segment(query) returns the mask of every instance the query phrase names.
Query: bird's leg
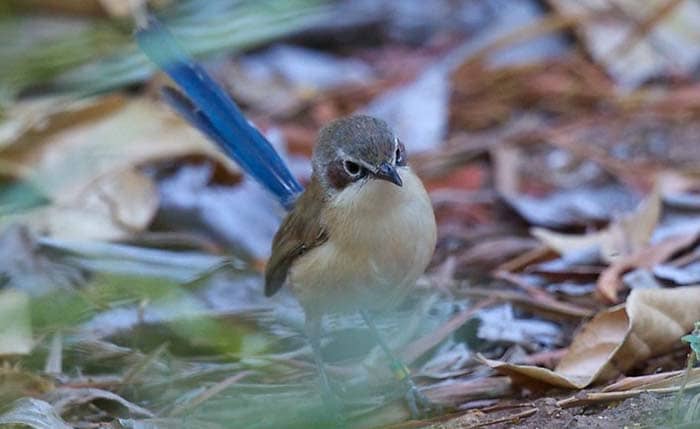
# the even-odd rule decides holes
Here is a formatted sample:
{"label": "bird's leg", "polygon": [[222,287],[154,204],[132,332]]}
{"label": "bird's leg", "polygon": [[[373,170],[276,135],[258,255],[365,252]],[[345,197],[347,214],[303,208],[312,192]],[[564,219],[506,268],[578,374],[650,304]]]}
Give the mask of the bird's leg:
{"label": "bird's leg", "polygon": [[328,375],[326,371],[321,352],[320,340],[321,338],[321,317],[312,317],[306,316],[305,328],[307,337],[312,349],[312,353],[313,357],[320,381],[322,393],[322,399],[325,405],[333,415],[333,417],[336,421],[337,427],[345,427],[345,419],[342,411],[342,407],[339,399],[331,387]]}
{"label": "bird's leg", "polygon": [[407,389],[406,398],[412,417],[415,419],[419,418],[429,411],[439,408],[434,404],[424,395],[420,391],[414,382],[411,377],[410,369],[399,359],[394,354],[379,333],[373,320],[367,311],[360,311],[361,315],[378,344],[390,361],[390,366],[396,378],[404,384]]}

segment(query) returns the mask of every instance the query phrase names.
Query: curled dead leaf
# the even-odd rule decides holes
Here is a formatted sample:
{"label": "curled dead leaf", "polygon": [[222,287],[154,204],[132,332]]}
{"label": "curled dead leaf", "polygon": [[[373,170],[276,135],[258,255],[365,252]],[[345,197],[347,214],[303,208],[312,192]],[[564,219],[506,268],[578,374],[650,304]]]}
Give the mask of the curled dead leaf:
{"label": "curled dead leaf", "polygon": [[633,290],[625,304],[602,311],[592,319],[574,339],[566,354],[554,370],[527,365],[518,365],[482,358],[484,363],[520,383],[556,386],[571,389],[581,389],[591,384],[612,379],[651,357],[665,353],[680,343],[680,337],[691,330],[694,322],[700,318],[700,285],[669,289],[651,289]]}

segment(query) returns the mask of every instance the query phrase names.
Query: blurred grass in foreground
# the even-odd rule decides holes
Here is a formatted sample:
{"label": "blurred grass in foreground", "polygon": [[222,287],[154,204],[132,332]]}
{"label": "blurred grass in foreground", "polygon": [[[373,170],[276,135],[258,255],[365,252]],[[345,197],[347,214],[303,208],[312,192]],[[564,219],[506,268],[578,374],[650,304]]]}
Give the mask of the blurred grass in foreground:
{"label": "blurred grass in foreground", "polygon": [[[0,19],[0,38],[15,41],[0,46],[0,106],[6,107],[19,95],[32,88],[81,95],[104,91],[143,81],[155,71],[155,67],[137,50],[131,36],[132,24],[129,20],[89,16],[61,17],[22,13],[7,7]],[[205,0],[183,0],[172,4],[158,12],[159,17],[176,35],[181,37],[184,47],[194,55],[205,55],[248,48],[320,23],[327,19],[333,11],[326,0],[211,1]]]}

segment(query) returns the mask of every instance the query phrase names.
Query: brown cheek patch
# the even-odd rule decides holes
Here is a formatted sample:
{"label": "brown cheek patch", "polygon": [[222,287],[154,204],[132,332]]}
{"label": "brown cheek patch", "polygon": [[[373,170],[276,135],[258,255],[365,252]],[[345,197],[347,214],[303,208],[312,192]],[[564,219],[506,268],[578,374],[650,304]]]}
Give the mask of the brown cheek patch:
{"label": "brown cheek patch", "polygon": [[336,161],[331,163],[328,167],[326,171],[327,181],[334,189],[339,190],[343,189],[352,182],[351,178],[344,169],[341,161]]}

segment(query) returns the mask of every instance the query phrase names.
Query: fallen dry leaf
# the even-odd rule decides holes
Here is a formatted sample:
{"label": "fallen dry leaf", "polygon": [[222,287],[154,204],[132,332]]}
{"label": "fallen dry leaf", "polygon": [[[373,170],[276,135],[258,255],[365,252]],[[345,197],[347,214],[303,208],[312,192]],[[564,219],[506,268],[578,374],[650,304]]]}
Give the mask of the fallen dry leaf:
{"label": "fallen dry leaf", "polygon": [[88,238],[105,240],[118,239],[130,233],[137,234],[147,228],[158,207],[158,194],[155,184],[143,174],[133,169],[128,169],[100,177],[87,188],[84,193],[69,199],[58,195],[53,205],[35,210],[22,216],[25,224],[34,231],[59,238]]}
{"label": "fallen dry leaf", "polygon": [[605,229],[597,232],[586,234],[563,234],[543,228],[532,228],[530,233],[550,248],[561,254],[582,250],[594,247],[599,249],[602,259],[608,262],[613,262],[618,259],[631,254],[644,247],[648,242],[659,221],[662,209],[660,192],[657,188],[639,204],[636,210],[615,220]]}
{"label": "fallen dry leaf", "polygon": [[[22,100],[11,106],[3,112],[3,119],[0,123],[0,151],[20,141],[20,138],[29,132],[41,132],[52,126],[60,126],[61,118],[69,116],[74,112],[84,116],[95,106],[102,109],[109,108],[110,104],[101,99],[91,98],[78,99],[62,96],[51,96],[34,99]],[[114,100],[118,103],[124,101],[119,97],[110,97],[110,100]]]}
{"label": "fallen dry leaf", "polygon": [[[67,238],[110,240],[128,238],[147,228],[158,207],[158,192],[152,180],[140,172],[140,168],[151,163],[190,156],[204,157],[217,162],[233,175],[236,171],[234,165],[199,134],[155,100],[103,97],[84,109],[61,114],[59,123],[40,133],[18,134],[20,139],[6,143],[6,149],[2,153],[2,165],[12,167],[5,170],[21,172],[19,179],[29,183],[50,201],[47,206],[0,218],[0,223],[18,222],[26,224],[35,232]],[[26,139],[32,144],[24,144]]]}
{"label": "fallen dry leaf", "polygon": [[695,321],[700,319],[700,285],[669,289],[651,289],[633,290],[625,304],[604,310],[594,317],[574,339],[566,354],[554,370],[526,365],[516,365],[489,359],[482,359],[486,364],[504,374],[508,375],[516,382],[527,384],[543,384],[572,389],[581,389],[593,383],[609,380],[643,362],[648,358],[665,353],[680,343],[680,337],[691,330]]}
{"label": "fallen dry leaf", "polygon": [[33,429],[69,429],[71,428],[55,411],[51,405],[43,401],[32,398],[22,398],[8,405],[8,407],[0,417],[0,425],[14,427],[29,427]]}
{"label": "fallen dry leaf", "polygon": [[573,252],[580,251],[596,247],[600,248],[604,235],[608,232],[606,230],[585,234],[569,234],[561,233],[541,227],[534,227],[530,229],[530,233],[549,248],[554,250],[561,255]]}
{"label": "fallen dry leaf", "polygon": [[690,246],[700,238],[700,231],[693,234],[680,234],[669,237],[656,244],[643,248],[632,254],[617,260],[602,272],[597,281],[597,291],[607,300],[614,303],[618,301],[618,293],[622,288],[622,276],[626,273],[633,269],[640,268],[652,268],[656,265],[666,261],[677,252]]}
{"label": "fallen dry leaf", "polygon": [[700,189],[700,172],[696,169],[684,170],[669,170],[659,174],[659,183],[664,201],[668,205],[680,208],[691,209],[696,209],[700,208],[700,196],[698,192]]}
{"label": "fallen dry leaf", "polygon": [[[656,1],[640,2],[625,0],[598,1],[594,0],[548,0],[549,5],[557,12],[563,15],[577,15],[583,13],[596,13],[605,18],[585,20],[579,23],[575,29],[591,56],[606,69],[608,73],[623,87],[637,87],[651,78],[665,76],[672,70],[677,73],[691,71],[698,63],[700,56],[700,49],[695,42],[698,37],[697,27],[693,25],[700,15],[700,8],[697,3],[686,1]],[[665,46],[675,46],[670,50]]]}

